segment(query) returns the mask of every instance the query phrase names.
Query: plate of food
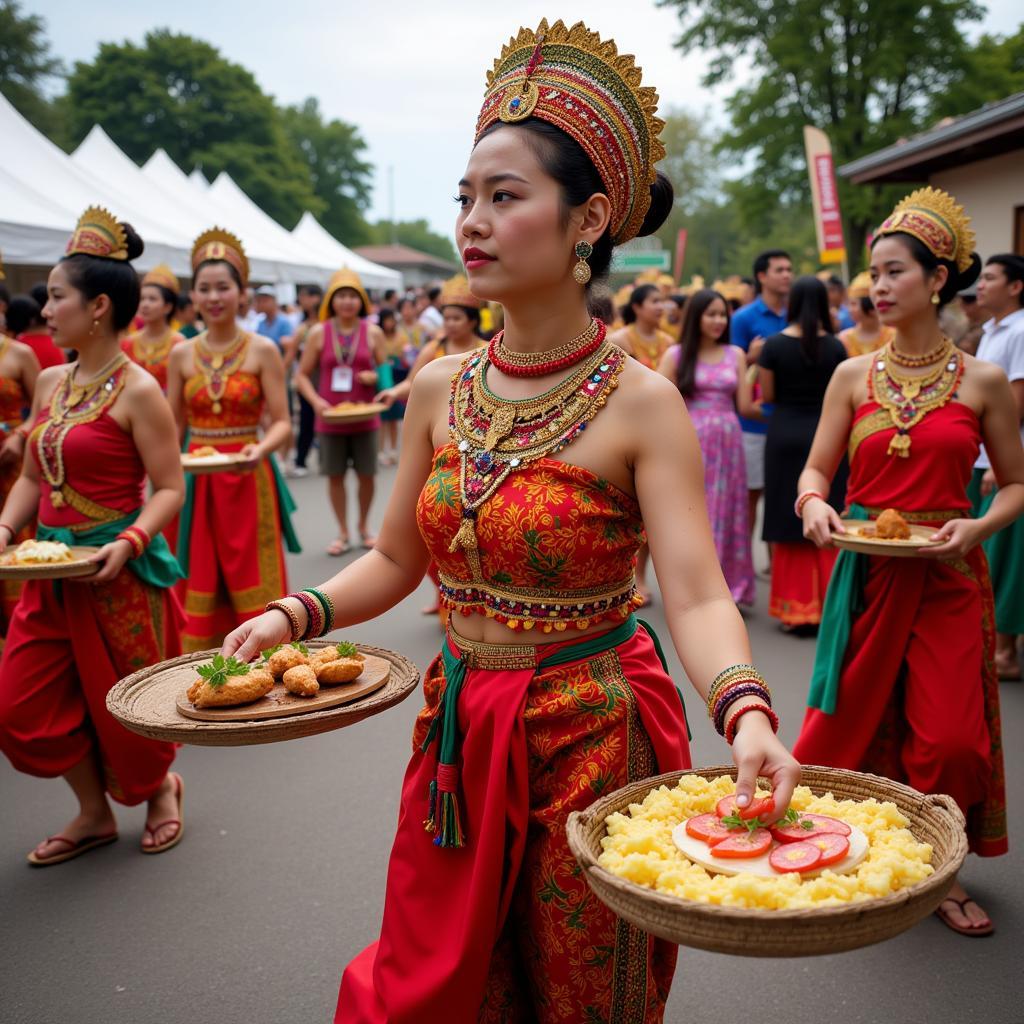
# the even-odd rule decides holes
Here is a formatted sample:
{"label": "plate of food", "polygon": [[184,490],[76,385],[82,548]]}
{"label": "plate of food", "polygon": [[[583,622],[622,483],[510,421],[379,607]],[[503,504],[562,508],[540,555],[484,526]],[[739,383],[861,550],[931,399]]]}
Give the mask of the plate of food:
{"label": "plate of food", "polygon": [[417,686],[420,671],[396,651],[343,641],[311,641],[277,647],[247,665],[211,650],[182,656],[139,671],[117,683],[108,693],[107,708],[126,728],[150,738],[200,745],[244,745],[272,742],[312,735],[351,725],[403,701]]}
{"label": "plate of food", "polygon": [[182,466],[185,471],[198,475],[226,472],[240,472],[240,465],[246,461],[239,452],[224,453],[212,446],[204,446],[182,454],[181,458]]}
{"label": "plate of food", "polygon": [[845,770],[805,766],[787,816],[765,828],[763,820],[774,816],[766,783],[742,815],[734,805],[736,768],[720,767],[672,773],[630,784],[570,816],[567,827],[569,845],[596,896],[623,919],[674,943],[733,955],[771,957],[830,954],[865,946],[900,934],[934,911],[948,892],[968,851],[963,818],[953,799],[944,795],[925,795],[889,779]]}
{"label": "plate of food", "polygon": [[897,509],[886,509],[874,520],[842,519],[846,534],[832,534],[834,546],[861,553],[893,557],[915,557],[928,548],[937,545],[931,539],[938,527],[910,523]]}
{"label": "plate of food", "polygon": [[322,419],[328,423],[336,423],[359,422],[374,418],[386,410],[387,406],[381,403],[353,402],[341,402],[331,407],[322,414]]}
{"label": "plate of food", "polygon": [[16,547],[0,555],[0,579],[60,579],[93,576],[101,569],[100,564],[88,561],[100,548],[92,546],[69,546],[61,542],[30,539],[22,542]]}

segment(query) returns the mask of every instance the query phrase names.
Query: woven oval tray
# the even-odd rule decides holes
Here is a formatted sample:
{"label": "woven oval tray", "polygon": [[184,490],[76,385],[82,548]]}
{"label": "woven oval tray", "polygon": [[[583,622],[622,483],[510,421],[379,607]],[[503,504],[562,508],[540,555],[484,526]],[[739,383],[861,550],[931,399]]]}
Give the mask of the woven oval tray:
{"label": "woven oval tray", "polygon": [[619,916],[654,935],[681,945],[739,956],[784,957],[831,954],[863,947],[898,935],[929,915],[947,895],[968,850],[962,815],[952,798],[945,795],[924,795],[907,786],[877,776],[845,770],[804,766],[801,783],[819,795],[831,791],[837,798],[863,800],[870,798],[893,801],[909,820],[914,837],[933,846],[932,864],[935,870],[927,879],[887,896],[818,909],[776,910],[729,907],[682,899],[632,883],[597,866],[607,816],[642,801],[650,791],[662,785],[673,787],[682,775],[698,775],[708,779],[737,775],[734,767],[724,766],[666,774],[637,782],[609,794],[583,811],[571,814],[566,827],[569,845],[596,896]]}
{"label": "woven oval tray", "polygon": [[[217,652],[213,650],[185,655],[139,671],[115,684],[107,696],[107,708],[118,721],[132,731],[152,739],[206,746],[230,746],[269,743],[315,735],[354,724],[391,707],[407,698],[418,685],[420,674],[416,666],[399,653],[357,643],[357,648],[364,654],[388,663],[390,670],[386,683],[363,698],[322,710],[299,709],[298,713],[289,716],[239,721],[201,721],[182,716],[176,706],[182,694],[196,677],[193,666],[208,660]],[[327,646],[327,641],[311,641],[308,646],[312,649]]]}
{"label": "woven oval tray", "polygon": [[222,453],[217,456],[209,456],[193,457],[186,454],[181,455],[181,461],[183,470],[194,475],[205,475],[229,472],[239,473],[245,471],[244,466],[245,461],[238,453]]}
{"label": "woven oval tray", "polygon": [[927,548],[936,546],[929,538],[936,532],[936,528],[917,524],[908,524],[912,537],[905,539],[888,540],[862,535],[860,530],[874,526],[871,521],[843,519],[843,524],[847,532],[843,534],[833,534],[832,541],[836,547],[870,555],[889,557],[920,557]]}
{"label": "woven oval tray", "polygon": [[74,546],[69,549],[74,557],[72,561],[56,563],[22,564],[5,564],[3,559],[9,555],[0,556],[0,580],[7,579],[24,581],[28,580],[63,579],[87,577],[97,574],[102,566],[98,563],[92,563],[85,561],[100,549],[93,546]]}
{"label": "woven oval tray", "polygon": [[371,419],[388,409],[383,403],[358,403],[350,407],[343,405],[335,406],[325,411],[321,418],[327,423],[337,424],[346,423],[353,423]]}

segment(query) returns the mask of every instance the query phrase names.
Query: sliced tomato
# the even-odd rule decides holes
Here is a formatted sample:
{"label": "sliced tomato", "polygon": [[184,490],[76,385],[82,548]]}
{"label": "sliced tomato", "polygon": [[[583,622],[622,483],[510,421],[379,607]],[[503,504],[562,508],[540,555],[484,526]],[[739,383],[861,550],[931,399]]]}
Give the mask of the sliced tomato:
{"label": "sliced tomato", "polygon": [[780,845],[773,850],[769,857],[769,864],[780,873],[801,872],[820,867],[822,852],[819,847],[808,841],[801,841]]}
{"label": "sliced tomato", "polygon": [[824,833],[806,841],[821,850],[821,856],[818,866],[823,867],[833,864],[843,859],[848,853],[850,846],[849,840],[846,836],[833,833]]}
{"label": "sliced tomato", "polygon": [[800,814],[797,823],[783,826],[776,824],[771,829],[773,837],[781,843],[791,843],[808,840],[823,834],[834,834],[846,836],[851,835],[851,829],[847,824],[835,818],[809,813]]}
{"label": "sliced tomato", "polygon": [[723,798],[716,804],[716,814],[721,818],[727,817],[737,813],[742,820],[751,820],[756,817],[766,817],[775,811],[775,803],[773,797],[755,798],[744,809],[737,806],[735,794]]}
{"label": "sliced tomato", "polygon": [[706,842],[709,846],[713,846],[725,839],[740,834],[736,829],[731,829],[722,823],[716,814],[708,813],[687,820],[685,827],[686,833],[692,837]]}
{"label": "sliced tomato", "polygon": [[759,856],[768,850],[772,842],[771,833],[766,829],[756,829],[751,832],[731,836],[715,844],[711,849],[712,856],[733,859],[750,858]]}

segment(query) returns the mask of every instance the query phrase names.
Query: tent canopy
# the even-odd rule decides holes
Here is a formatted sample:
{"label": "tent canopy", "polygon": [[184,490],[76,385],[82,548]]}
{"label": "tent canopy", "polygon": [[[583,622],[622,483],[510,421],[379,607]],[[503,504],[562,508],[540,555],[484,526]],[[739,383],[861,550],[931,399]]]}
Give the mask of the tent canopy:
{"label": "tent canopy", "polygon": [[365,287],[375,289],[402,288],[402,273],[374,263],[344,246],[322,227],[310,211],[306,211],[292,232],[292,237],[305,249],[332,263],[336,268],[347,267],[359,275]]}

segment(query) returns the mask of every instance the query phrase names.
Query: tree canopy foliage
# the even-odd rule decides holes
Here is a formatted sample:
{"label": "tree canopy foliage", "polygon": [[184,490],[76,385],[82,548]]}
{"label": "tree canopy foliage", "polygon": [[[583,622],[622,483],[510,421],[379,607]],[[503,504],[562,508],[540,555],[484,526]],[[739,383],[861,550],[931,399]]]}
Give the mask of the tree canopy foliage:
{"label": "tree canopy foliage", "polygon": [[434,231],[425,218],[416,220],[391,222],[383,221],[370,226],[371,242],[375,244],[389,244],[394,242],[408,246],[421,252],[428,253],[457,264],[459,259],[451,237]]}
{"label": "tree canopy foliage", "polygon": [[52,135],[56,127],[54,112],[45,94],[46,83],[63,75],[64,68],[59,59],[52,55],[45,34],[43,21],[39,16],[23,14],[18,0],[0,0],[0,91],[23,116],[47,134]]}

